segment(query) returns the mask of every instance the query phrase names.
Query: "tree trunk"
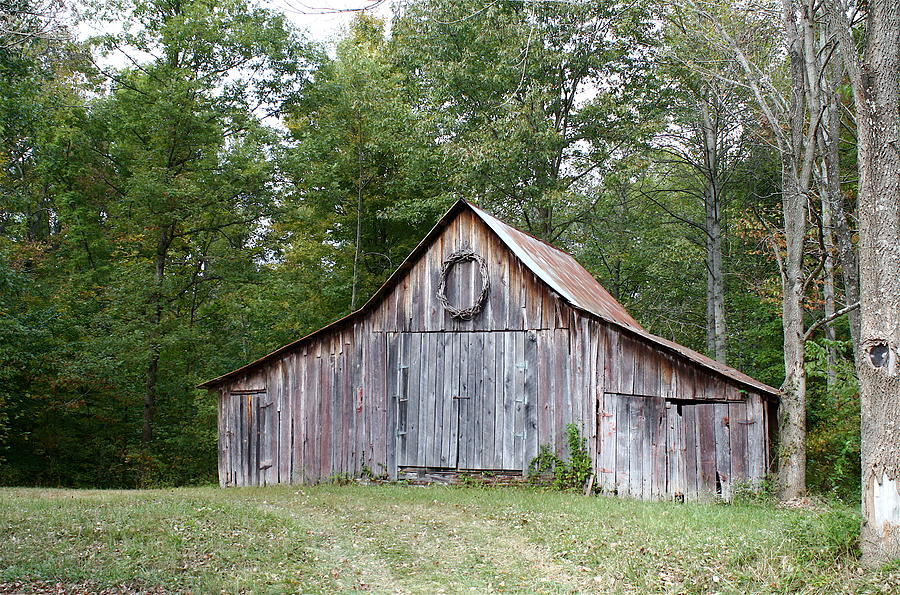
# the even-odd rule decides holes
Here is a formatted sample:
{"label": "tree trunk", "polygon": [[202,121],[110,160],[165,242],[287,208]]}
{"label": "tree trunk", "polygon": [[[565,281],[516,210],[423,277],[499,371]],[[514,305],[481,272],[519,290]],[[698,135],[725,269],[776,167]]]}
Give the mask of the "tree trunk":
{"label": "tree trunk", "polygon": [[356,216],[356,225],[353,268],[350,310],[354,312],[357,308],[358,296],[359,269],[361,254],[362,215],[364,180],[364,154],[360,138],[360,145],[358,149],[358,170],[357,193]]}
{"label": "tree trunk", "polygon": [[715,193],[715,196],[707,196],[706,209],[706,224],[707,240],[706,244],[707,294],[707,346],[710,353],[719,362],[726,363],[727,339],[724,294],[725,294],[722,249],[722,235],[719,202],[716,189],[708,189],[709,194]]}
{"label": "tree trunk", "polygon": [[150,297],[149,336],[149,352],[145,383],[142,440],[145,447],[153,440],[153,423],[155,418],[157,402],[157,384],[161,347],[160,343],[163,302],[163,286],[165,278],[165,269],[168,249],[171,244],[175,228],[175,224],[169,224],[162,227],[159,233],[154,260],[154,287]]}
{"label": "tree trunk", "polygon": [[858,125],[859,205],[860,237],[861,341],[862,353],[857,362],[861,401],[862,507],[864,519],[861,536],[861,546],[865,562],[874,564],[900,557],[900,402],[900,249],[900,156],[898,152],[900,132],[900,5],[895,0],[871,0],[868,6],[866,48],[854,89]]}
{"label": "tree trunk", "polygon": [[[859,300],[859,280],[857,256],[853,245],[851,231],[849,227],[846,200],[841,189],[839,148],[841,119],[840,114],[841,107],[837,87],[841,79],[841,70],[834,66],[828,79],[829,86],[826,92],[825,103],[826,109],[823,121],[822,137],[824,141],[823,162],[825,167],[826,189],[825,193],[831,226],[831,235],[833,239],[837,263],[840,267],[842,283],[846,305],[856,304]],[[854,310],[848,313],[848,318],[854,354],[859,354],[859,310]]]}
{"label": "tree trunk", "polygon": [[783,327],[785,378],[783,386],[783,396],[778,412],[780,430],[778,460],[779,496],[784,500],[804,496],[806,489],[805,477],[806,471],[806,377],[804,364],[805,336],[802,305],[804,279],[802,266],[804,241],[806,226],[806,196],[801,192],[793,166],[792,160],[788,157],[783,165],[782,181],[782,197],[784,216],[786,249],[783,275]]}
{"label": "tree trunk", "polygon": [[788,131],[786,141],[781,148],[782,172],[782,208],[784,221],[785,253],[782,274],[783,300],[782,305],[785,376],[782,401],[779,410],[780,440],[778,458],[779,496],[784,500],[803,496],[806,491],[806,410],[805,331],[802,305],[805,281],[803,265],[804,245],[807,227],[808,192],[815,152],[809,141],[815,144],[813,122],[807,119],[809,100],[805,78],[807,65],[804,56],[804,42],[801,29],[797,21],[797,5],[791,0],[783,0],[783,21],[791,79],[791,93],[787,114]]}
{"label": "tree trunk", "polygon": [[[818,135],[822,160],[821,229],[824,254],[823,281],[824,316],[827,320],[832,317],[836,310],[835,279],[835,226],[834,222],[840,200],[841,188],[839,164],[839,129],[840,121],[838,113],[839,104],[836,91],[837,79],[834,68],[830,68],[825,78],[823,122]],[[825,337],[830,342],[826,347],[827,359],[826,380],[828,389],[832,389],[836,383],[837,353],[832,343],[837,339],[833,322],[825,324]],[[857,315],[855,309],[851,315]]]}
{"label": "tree trunk", "polygon": [[706,246],[707,296],[707,350],[718,362],[726,363],[726,328],[724,294],[725,293],[722,254],[721,201],[721,192],[719,179],[718,138],[718,127],[704,102],[700,100],[701,124],[703,136],[706,183],[704,194]]}

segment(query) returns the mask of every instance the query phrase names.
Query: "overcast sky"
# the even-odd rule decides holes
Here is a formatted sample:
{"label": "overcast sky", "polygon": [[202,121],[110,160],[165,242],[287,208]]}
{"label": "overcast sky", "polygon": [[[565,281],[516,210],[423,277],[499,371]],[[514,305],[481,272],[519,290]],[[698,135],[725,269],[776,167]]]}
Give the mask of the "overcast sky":
{"label": "overcast sky", "polygon": [[[309,38],[315,41],[326,42],[333,40],[352,20],[363,9],[389,22],[392,14],[391,9],[392,0],[257,0],[260,5],[285,14],[297,27],[306,32]],[[82,40],[98,35],[118,32],[122,29],[115,23],[80,20],[74,28],[75,36]],[[99,63],[107,67],[121,68],[129,65],[129,59],[117,52],[113,52],[98,59]],[[149,56],[139,54],[132,49],[130,55],[132,59],[147,60]]]}
{"label": "overcast sky", "polygon": [[[258,0],[262,5],[285,14],[295,24],[308,33],[310,38],[317,41],[327,41],[331,39],[352,20],[359,10],[365,9],[389,22],[391,14],[391,0]],[[92,36],[110,32],[116,28],[113,24],[84,21],[76,27],[77,36],[82,39]]]}
{"label": "overcast sky", "polygon": [[365,8],[374,14],[386,20],[390,20],[391,10],[391,0],[319,0],[262,0],[263,5],[284,13],[289,18],[299,27],[307,31],[312,39],[323,41],[329,40],[352,20],[358,10]]}

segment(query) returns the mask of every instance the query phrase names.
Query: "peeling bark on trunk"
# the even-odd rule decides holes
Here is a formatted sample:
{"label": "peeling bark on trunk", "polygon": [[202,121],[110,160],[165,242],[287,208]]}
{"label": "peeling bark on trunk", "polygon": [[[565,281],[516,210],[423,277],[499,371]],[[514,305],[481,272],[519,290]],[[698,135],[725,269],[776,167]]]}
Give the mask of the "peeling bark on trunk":
{"label": "peeling bark on trunk", "polygon": [[872,0],[866,5],[865,38],[862,58],[851,34],[846,7],[840,0],[829,2],[829,21],[845,62],[852,87],[858,127],[859,211],[860,232],[859,253],[860,290],[860,348],[855,359],[860,386],[861,414],[862,507],[863,523],[860,540],[864,562],[872,566],[900,557],[900,397],[900,238],[900,146],[900,5],[894,0]]}
{"label": "peeling bark on trunk", "polygon": [[857,362],[861,397],[862,506],[864,520],[861,536],[863,559],[872,564],[900,557],[900,176],[900,91],[900,5],[894,0],[872,0],[868,5],[866,47],[854,89],[858,126],[858,159],[860,178],[859,205],[860,233],[861,329],[861,352]]}

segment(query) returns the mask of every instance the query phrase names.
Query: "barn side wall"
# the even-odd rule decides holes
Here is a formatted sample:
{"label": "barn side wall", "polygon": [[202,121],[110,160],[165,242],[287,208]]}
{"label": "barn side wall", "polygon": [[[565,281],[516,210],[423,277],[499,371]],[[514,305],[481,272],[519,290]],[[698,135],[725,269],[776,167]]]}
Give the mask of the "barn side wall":
{"label": "barn side wall", "polygon": [[772,420],[769,400],[763,395],[660,348],[615,326],[596,321],[600,329],[595,340],[602,341],[603,378],[597,382],[603,388],[595,394],[598,436],[592,443],[597,481],[602,490],[644,499],[731,497],[736,486],[759,487],[769,467],[769,426]]}
{"label": "barn side wall", "polygon": [[[248,375],[224,386],[220,392],[219,453],[220,484],[225,485],[258,485],[315,482],[338,474],[359,475],[366,469],[377,475],[387,471],[388,400],[384,386],[386,363],[383,336],[371,333],[369,320],[361,320],[311,340],[267,363]],[[257,479],[247,472],[247,457],[254,454],[253,446],[230,437],[240,435],[242,421],[229,405],[242,397],[247,389],[265,390],[261,395],[273,402],[274,411],[272,427],[256,428],[262,440],[271,440],[274,455],[271,466],[261,471]]]}

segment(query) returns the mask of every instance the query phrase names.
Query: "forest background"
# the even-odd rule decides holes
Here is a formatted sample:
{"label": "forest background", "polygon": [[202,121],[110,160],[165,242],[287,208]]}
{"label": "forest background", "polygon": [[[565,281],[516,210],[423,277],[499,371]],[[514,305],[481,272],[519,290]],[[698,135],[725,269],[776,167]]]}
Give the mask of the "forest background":
{"label": "forest background", "polygon": [[[0,35],[0,484],[123,487],[199,484],[215,481],[215,400],[195,386],[338,318],[365,302],[455,199],[464,198],[574,255],[649,331],[712,355],[776,387],[786,379],[783,320],[785,269],[796,228],[785,234],[784,153],[777,136],[781,126],[758,91],[791,97],[791,64],[781,25],[783,2],[693,2],[395,1],[390,26],[361,11],[336,41],[314,41],[279,12],[242,0],[130,0],[61,6],[56,0],[2,0]],[[823,97],[812,142],[800,236],[802,351],[808,488],[858,502],[860,490],[860,412],[851,317],[835,315],[857,303],[857,138],[852,94],[815,4],[797,3],[808,22]],[[111,33],[78,42],[70,32],[78,19],[116,25]]]}

